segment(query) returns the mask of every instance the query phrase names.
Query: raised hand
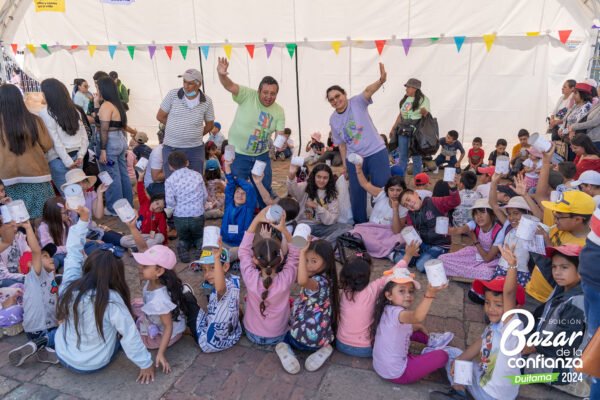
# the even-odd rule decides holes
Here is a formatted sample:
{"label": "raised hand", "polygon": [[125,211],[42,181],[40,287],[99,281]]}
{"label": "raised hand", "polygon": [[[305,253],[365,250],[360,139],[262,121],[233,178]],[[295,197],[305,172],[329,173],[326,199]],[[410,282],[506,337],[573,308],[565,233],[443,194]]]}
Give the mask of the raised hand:
{"label": "raised hand", "polygon": [[387,79],[387,73],[385,70],[384,64],[383,63],[379,63],[380,76],[380,80],[379,78],[381,84],[385,83]]}
{"label": "raised hand", "polygon": [[229,62],[228,61],[226,57],[219,57],[218,60],[217,71],[219,75],[227,75],[228,73]]}

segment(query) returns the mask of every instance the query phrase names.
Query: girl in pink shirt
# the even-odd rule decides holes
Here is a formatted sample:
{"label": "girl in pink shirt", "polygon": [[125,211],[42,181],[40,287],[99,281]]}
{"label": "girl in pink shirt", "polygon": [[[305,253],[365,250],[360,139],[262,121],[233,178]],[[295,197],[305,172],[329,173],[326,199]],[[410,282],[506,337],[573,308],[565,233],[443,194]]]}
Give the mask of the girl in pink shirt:
{"label": "girl in pink shirt", "polygon": [[65,200],[61,197],[54,197],[47,200],[43,207],[42,220],[38,228],[38,234],[41,247],[43,247],[50,243],[54,244],[58,248],[53,258],[56,270],[60,273],[62,269],[66,255],[66,243],[68,231],[72,223],[68,212],[65,206]]}
{"label": "girl in pink shirt", "polygon": [[269,238],[257,240],[253,245],[256,230],[264,223],[269,224],[265,214],[270,207],[266,207],[256,216],[244,236],[238,251],[241,274],[247,289],[246,306],[243,322],[246,335],[251,342],[261,345],[274,345],[282,341],[287,333],[290,314],[289,296],[291,287],[296,278],[299,258],[299,249],[291,244],[292,237],[286,228],[284,212],[278,225],[270,224],[280,232],[290,245],[287,260],[283,265],[284,260],[279,242]]}

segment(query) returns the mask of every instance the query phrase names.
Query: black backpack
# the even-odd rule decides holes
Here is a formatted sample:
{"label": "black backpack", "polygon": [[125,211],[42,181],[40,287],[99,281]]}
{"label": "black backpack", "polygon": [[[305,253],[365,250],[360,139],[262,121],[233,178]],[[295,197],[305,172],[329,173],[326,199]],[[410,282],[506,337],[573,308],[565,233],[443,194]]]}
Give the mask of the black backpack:
{"label": "black backpack", "polygon": [[362,238],[359,234],[354,234],[347,232],[337,237],[335,248],[336,260],[342,264],[346,264],[347,260],[353,257],[358,253],[363,253],[367,252],[366,247]]}
{"label": "black backpack", "polygon": [[437,119],[432,117],[431,113],[428,113],[427,115],[421,118],[414,135],[412,136],[411,147],[411,153],[423,156],[428,156],[436,154],[439,148],[439,129]]}

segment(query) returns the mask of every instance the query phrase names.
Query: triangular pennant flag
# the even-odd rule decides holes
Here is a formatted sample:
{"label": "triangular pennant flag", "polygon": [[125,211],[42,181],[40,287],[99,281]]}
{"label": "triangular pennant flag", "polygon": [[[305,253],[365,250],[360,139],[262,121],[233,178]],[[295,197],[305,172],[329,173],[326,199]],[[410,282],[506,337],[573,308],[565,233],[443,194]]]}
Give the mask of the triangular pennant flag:
{"label": "triangular pennant flag", "polygon": [[93,57],[94,54],[96,50],[97,46],[95,45],[88,45],[88,51],[91,57]]}
{"label": "triangular pennant flag", "polygon": [[572,30],[560,30],[559,32],[558,30],[560,41],[564,44],[566,44],[570,35],[572,32]]}
{"label": "triangular pennant flag", "polygon": [[274,45],[273,43],[266,43],[265,46],[266,51],[267,59],[269,59]]}
{"label": "triangular pennant flag", "polygon": [[440,40],[440,38],[438,37],[432,37],[431,36],[430,41],[434,43]]}
{"label": "triangular pennant flag", "polygon": [[26,44],[26,48],[28,49],[31,54],[35,54],[36,50],[35,46],[32,44]]}
{"label": "triangular pennant flag", "polygon": [[484,35],[483,36],[483,40],[485,44],[486,48],[486,51],[489,52],[496,38],[496,34],[486,34]]}
{"label": "triangular pennant flag", "polygon": [[201,51],[204,56],[204,57],[206,61],[208,56],[209,50],[209,46],[205,45],[206,46],[200,46]]}
{"label": "triangular pennant flag", "polygon": [[17,54],[18,48],[18,44],[13,43],[12,45],[11,43],[11,47],[14,54]]}
{"label": "triangular pennant flag", "polygon": [[164,46],[165,52],[166,52],[169,59],[171,60],[172,56],[172,52],[173,48],[172,46]]}
{"label": "triangular pennant flag", "polygon": [[114,60],[114,55],[117,48],[117,46],[115,45],[109,45],[108,48],[109,54],[112,60],[113,58]]}
{"label": "triangular pennant flag", "polygon": [[532,31],[530,32],[526,32],[526,36],[539,36],[540,34],[540,32],[538,31],[536,32]]}
{"label": "triangular pennant flag", "polygon": [[455,44],[457,48],[457,52],[461,52],[460,51],[464,42],[466,38],[465,36],[455,36],[454,38]]}
{"label": "triangular pennant flag", "polygon": [[50,50],[47,44],[40,44],[40,47],[45,50],[48,54],[51,54]]}
{"label": "triangular pennant flag", "polygon": [[412,39],[406,38],[408,39],[401,39],[402,44],[404,49],[405,55],[408,55],[409,50],[412,44],[413,39]]}
{"label": "triangular pennant flag", "polygon": [[153,57],[155,53],[157,47],[155,45],[152,45],[148,46],[148,47],[150,59],[153,59]]}
{"label": "triangular pennant flag", "polygon": [[70,49],[73,50],[77,49],[79,46],[77,45],[71,45]]}
{"label": "triangular pennant flag", "polygon": [[384,47],[386,43],[386,40],[375,40],[375,44],[379,55],[381,55]]}
{"label": "triangular pennant flag", "polygon": [[331,46],[336,54],[336,55],[340,53],[339,52],[341,45],[341,41],[333,41],[332,43],[331,41]]}
{"label": "triangular pennant flag", "polygon": [[288,43],[287,42],[286,47],[291,58],[293,58],[294,54],[296,50],[297,46],[295,43]]}
{"label": "triangular pennant flag", "polygon": [[225,52],[227,59],[231,59],[232,45],[228,44],[222,45]]}
{"label": "triangular pennant flag", "polygon": [[135,49],[136,47],[132,45],[128,45],[130,46],[127,46],[128,51],[130,56],[132,60],[134,59],[134,55]]}
{"label": "triangular pennant flag", "polygon": [[180,52],[184,60],[185,60],[187,56],[188,46],[186,45],[181,45],[183,46],[179,46]]}
{"label": "triangular pennant flag", "polygon": [[250,58],[253,59],[255,46],[254,44],[246,44],[245,46],[249,55],[250,55]]}

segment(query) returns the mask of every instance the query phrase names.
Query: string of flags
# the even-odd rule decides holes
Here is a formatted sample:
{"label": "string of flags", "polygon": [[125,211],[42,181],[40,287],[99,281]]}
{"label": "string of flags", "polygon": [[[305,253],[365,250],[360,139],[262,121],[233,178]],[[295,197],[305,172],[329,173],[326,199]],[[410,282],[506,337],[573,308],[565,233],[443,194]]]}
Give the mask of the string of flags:
{"label": "string of flags", "polygon": [[[65,45],[51,45],[44,43],[37,45],[28,43],[24,46],[30,54],[35,55],[38,48],[51,55],[52,50],[63,49],[74,51],[82,47],[86,47],[91,58],[99,46],[91,44],[63,46]],[[151,60],[155,56],[158,46],[153,45],[108,45],[107,48],[111,59],[114,59],[115,54],[119,48],[125,48],[133,61],[136,50],[143,49],[147,49],[149,55]],[[176,46],[185,61],[190,47],[195,48],[195,46],[185,45],[175,46],[171,45],[162,46],[167,57],[171,60],[173,56],[173,51]],[[497,37],[495,33],[481,35],[487,52],[490,52],[493,45]],[[558,30],[558,37],[561,43],[566,45],[573,30]],[[408,56],[410,48],[413,44],[413,38],[401,38],[400,42],[403,48],[405,55]],[[388,40],[375,40],[374,42],[377,53],[381,56],[386,46],[390,44]],[[468,38],[465,36],[454,36],[453,39],[457,52],[460,52],[463,45]],[[337,56],[346,41],[330,41],[331,48]],[[297,48],[297,43],[284,43],[283,46],[287,51],[290,57],[293,58]],[[205,59],[208,59],[210,48],[220,47],[216,45],[200,45],[198,47]],[[220,46],[224,51],[227,58],[230,60],[234,46],[228,42]],[[250,58],[254,58],[255,50],[258,46],[254,44],[245,44],[244,46]],[[264,43],[267,59],[270,58],[273,48],[278,44],[274,43]],[[525,32],[525,37],[539,37],[541,32]],[[19,51],[19,44],[14,43],[10,45],[14,55]],[[432,37],[428,39],[432,44],[437,42],[443,37]],[[366,43],[363,41],[354,41],[357,43]]]}

